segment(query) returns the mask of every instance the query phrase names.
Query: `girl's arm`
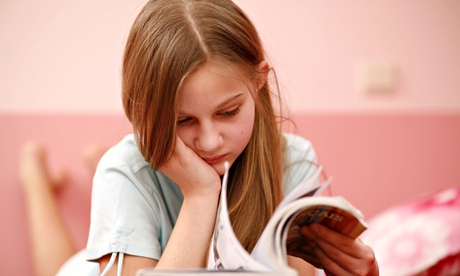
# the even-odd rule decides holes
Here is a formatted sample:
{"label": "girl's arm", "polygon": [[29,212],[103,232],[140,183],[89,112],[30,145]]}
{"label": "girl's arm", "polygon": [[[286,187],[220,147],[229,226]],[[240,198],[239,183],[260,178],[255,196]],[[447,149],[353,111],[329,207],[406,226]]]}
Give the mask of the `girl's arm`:
{"label": "girl's arm", "polygon": [[221,185],[221,181],[217,172],[194,152],[183,143],[181,139],[177,136],[176,141],[175,154],[161,169],[168,177],[178,184],[184,196],[184,200],[176,224],[163,254],[157,266],[159,268],[197,268],[204,267],[206,260],[214,227]]}
{"label": "girl's arm", "polygon": [[[184,199],[178,218],[174,227],[167,245],[161,257],[158,261],[152,259],[127,255],[124,257],[122,275],[134,275],[137,270],[148,267],[153,267],[165,269],[202,268],[205,264],[214,227],[221,184],[220,178],[216,171],[189,148],[186,146],[178,136],[174,156],[160,168],[164,173],[179,186],[182,192]],[[110,258],[110,254],[99,260],[101,271],[105,268]],[[117,275],[117,266],[115,263],[107,275]]]}

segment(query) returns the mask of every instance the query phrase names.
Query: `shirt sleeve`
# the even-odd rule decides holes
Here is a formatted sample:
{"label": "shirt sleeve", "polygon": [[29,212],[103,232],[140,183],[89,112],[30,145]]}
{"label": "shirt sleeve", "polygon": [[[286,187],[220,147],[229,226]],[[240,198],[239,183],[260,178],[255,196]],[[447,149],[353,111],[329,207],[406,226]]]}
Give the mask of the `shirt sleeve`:
{"label": "shirt sleeve", "polygon": [[[284,156],[285,170],[283,176],[283,189],[284,195],[286,195],[301,183],[311,176],[318,167],[318,163],[316,154],[312,144],[309,140],[299,136],[285,133],[284,136],[286,140],[286,144]],[[320,182],[317,181],[312,184],[318,186]]]}
{"label": "shirt sleeve", "polygon": [[131,167],[121,164],[110,166],[105,166],[102,160],[102,168],[97,171],[93,181],[91,222],[87,248],[87,260],[96,261],[103,256],[115,252],[157,259],[161,257],[161,246],[159,240],[161,233],[159,217],[161,205],[157,204],[156,193],[146,184],[151,177],[147,170],[135,170]]}

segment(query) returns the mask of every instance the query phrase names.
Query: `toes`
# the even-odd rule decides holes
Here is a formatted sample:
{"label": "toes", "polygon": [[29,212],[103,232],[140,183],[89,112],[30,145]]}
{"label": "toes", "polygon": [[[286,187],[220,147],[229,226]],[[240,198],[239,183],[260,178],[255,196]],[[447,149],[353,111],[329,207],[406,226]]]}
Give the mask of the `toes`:
{"label": "toes", "polygon": [[20,175],[23,185],[27,188],[33,185],[48,185],[54,188],[61,185],[65,181],[67,177],[66,172],[52,173],[49,168],[47,161],[47,153],[44,145],[36,141],[29,141],[24,144],[22,150],[20,162]]}
{"label": "toes", "polygon": [[107,149],[107,148],[100,145],[98,145],[94,144],[89,146],[84,149],[83,156],[84,161],[87,167],[90,171],[92,173],[96,172],[97,163],[98,165],[99,161],[105,153]]}

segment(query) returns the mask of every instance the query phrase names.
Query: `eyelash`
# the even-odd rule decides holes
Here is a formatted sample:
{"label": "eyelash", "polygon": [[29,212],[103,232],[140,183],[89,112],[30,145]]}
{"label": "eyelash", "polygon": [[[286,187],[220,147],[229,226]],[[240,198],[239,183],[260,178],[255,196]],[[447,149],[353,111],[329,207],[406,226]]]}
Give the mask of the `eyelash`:
{"label": "eyelash", "polygon": [[223,116],[228,117],[232,117],[239,113],[240,109],[239,107],[236,108],[230,111],[227,111],[220,114]]}
{"label": "eyelash", "polygon": [[180,126],[188,122],[191,118],[184,118],[186,119],[178,120],[176,124],[178,126]]}
{"label": "eyelash", "polygon": [[[224,117],[231,117],[235,116],[239,113],[240,109],[238,106],[237,108],[233,109],[233,110],[220,113],[217,115],[220,115]],[[183,120],[178,120],[176,124],[179,126],[183,125],[189,121],[193,119],[189,117],[186,118],[182,119]]]}

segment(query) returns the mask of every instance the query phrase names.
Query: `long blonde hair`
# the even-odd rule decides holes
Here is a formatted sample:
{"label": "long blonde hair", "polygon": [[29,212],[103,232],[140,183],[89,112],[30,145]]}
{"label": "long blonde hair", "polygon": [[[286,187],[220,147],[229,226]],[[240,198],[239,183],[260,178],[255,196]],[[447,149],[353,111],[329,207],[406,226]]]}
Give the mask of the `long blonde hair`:
{"label": "long blonde hair", "polygon": [[[176,134],[177,102],[178,92],[185,78],[205,62],[214,61],[238,68],[254,81],[258,76],[257,67],[265,58],[263,48],[255,27],[242,10],[229,0],[150,0],[135,20],[127,41],[123,63],[122,86],[122,99],[126,115],[132,124],[138,146],[142,154],[155,171],[173,154]],[[275,111],[272,96],[278,94],[272,93],[266,81],[261,89],[253,95],[256,106],[254,128],[248,145],[232,166],[228,195],[230,219],[237,236],[246,250],[251,251],[282,196],[282,174],[283,166],[282,142],[278,117]]]}

